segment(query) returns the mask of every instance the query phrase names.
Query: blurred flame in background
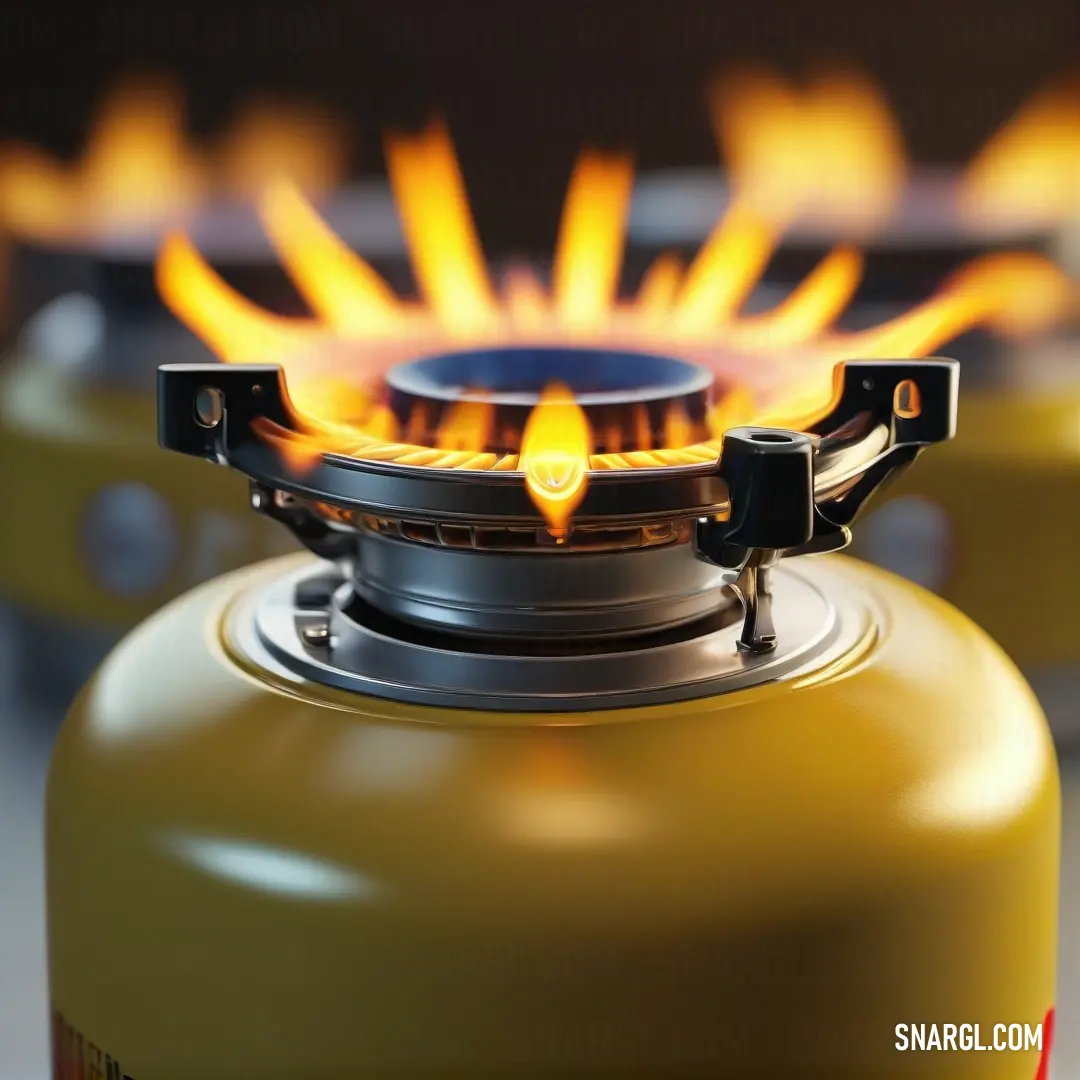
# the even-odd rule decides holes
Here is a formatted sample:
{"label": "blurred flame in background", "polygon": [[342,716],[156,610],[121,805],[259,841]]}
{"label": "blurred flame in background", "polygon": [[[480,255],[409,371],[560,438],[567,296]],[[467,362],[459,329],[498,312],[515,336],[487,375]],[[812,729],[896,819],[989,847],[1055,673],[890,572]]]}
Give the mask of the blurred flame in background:
{"label": "blurred flame in background", "polygon": [[312,109],[254,103],[241,113],[234,126],[212,145],[196,146],[185,135],[185,97],[174,83],[158,77],[124,81],[105,97],[79,160],[69,165],[23,143],[0,146],[0,225],[17,238],[54,243],[131,230],[152,229],[187,217],[213,195],[251,200],[273,175],[287,177],[315,195],[336,186],[345,175],[347,139],[343,127],[327,114]]}
{"label": "blurred flame in background", "polygon": [[1036,96],[990,139],[969,167],[960,192],[960,209],[965,218],[973,220],[996,220],[1011,226],[1043,228],[1065,221],[1080,221],[1080,79],[1075,78],[1053,85]]}
{"label": "blurred flame in background", "polygon": [[[150,227],[186,216],[213,194],[253,200],[273,177],[287,178],[312,195],[340,185],[346,174],[348,138],[343,125],[326,112],[292,105],[252,102],[223,136],[208,145],[194,145],[185,134],[185,98],[174,82],[158,77],[125,79],[104,98],[79,161],[69,165],[23,143],[0,146],[0,224],[16,235],[50,242],[96,230]],[[900,126],[880,89],[860,72],[829,71],[798,85],[766,69],[745,68],[715,81],[710,90],[711,121],[733,185],[754,215],[783,226],[800,216],[869,234],[886,224],[903,196],[908,178],[907,156]],[[1080,79],[1057,81],[1033,97],[985,145],[968,167],[955,195],[959,219],[970,224],[1042,228],[1080,217]],[[568,321],[596,319],[603,305],[598,293],[588,295],[566,277],[604,254],[587,234],[613,235],[603,217],[624,201],[595,182],[582,188],[594,201],[567,206],[564,224],[590,253],[569,258],[557,272],[556,293]],[[459,222],[465,193],[454,173],[422,188],[418,206],[408,178],[424,170],[405,166],[396,194],[407,224],[425,233],[424,251],[435,249],[441,221]],[[469,261],[462,269],[466,302],[463,319],[478,316],[472,300],[483,254],[447,237]],[[401,139],[391,149],[405,162],[425,153],[426,141]],[[604,159],[594,156],[579,168],[606,169]],[[625,183],[624,172],[608,172],[608,185]],[[438,156],[428,159],[428,168],[444,167]],[[528,281],[513,296],[530,296]]]}
{"label": "blurred flame in background", "polygon": [[[1009,331],[1034,329],[1062,316],[1076,302],[1075,287],[1058,267],[1036,255],[995,255],[973,262],[915,310],[872,330],[849,335],[831,329],[861,282],[862,260],[857,250],[840,246],[772,312],[745,317],[739,313],[779,244],[804,180],[762,191],[754,168],[739,174],[733,200],[689,266],[662,254],[648,271],[633,299],[617,295],[634,170],[629,158],[584,152],[574,168],[559,230],[551,288],[521,268],[501,283],[492,282],[473,221],[454,149],[446,128],[438,123],[419,134],[389,138],[388,168],[420,295],[413,301],[398,297],[369,265],[332,233],[293,183],[273,183],[259,205],[264,226],[286,268],[315,314],[311,319],[287,319],[259,310],[225,283],[181,233],[165,242],[158,261],[158,288],[171,310],[227,361],[283,364],[295,414],[295,432],[262,420],[261,432],[297,470],[309,468],[328,452],[431,468],[520,470],[553,535],[563,536],[591,471],[669,466],[717,460],[724,430],[746,422],[805,428],[827,412],[832,396],[834,363],[844,359],[917,357],[979,323]],[[596,454],[586,415],[564,386],[543,388],[517,453],[494,454],[486,441],[495,406],[477,399],[454,414],[454,439],[439,431],[432,447],[406,441],[424,425],[414,416],[401,425],[385,403],[378,376],[395,362],[458,347],[566,345],[653,350],[680,355],[716,372],[720,394],[701,433],[673,410],[665,420],[665,445],[657,445],[646,423],[619,433],[623,452]],[[872,186],[902,161],[891,138],[874,154],[859,150]],[[836,113],[826,94],[819,124],[826,132]],[[878,212],[899,188],[892,179]]]}
{"label": "blurred flame in background", "polygon": [[[903,197],[908,176],[903,135],[882,91],[861,74],[843,70],[825,73],[799,86],[763,68],[747,68],[715,81],[709,92],[713,125],[734,189],[768,219],[785,224],[801,216],[851,231],[870,233],[887,223]],[[988,140],[964,171],[954,193],[957,220],[973,228],[1047,229],[1080,218],[1080,78],[1057,80],[1034,96]]]}
{"label": "blurred flame in background", "polygon": [[799,216],[811,216],[824,222],[871,229],[885,223],[902,194],[907,177],[905,145],[900,128],[885,98],[874,84],[858,73],[841,71],[825,74],[799,89],[768,70],[746,69],[716,81],[710,94],[713,129],[724,154],[731,185],[758,213],[782,225]]}

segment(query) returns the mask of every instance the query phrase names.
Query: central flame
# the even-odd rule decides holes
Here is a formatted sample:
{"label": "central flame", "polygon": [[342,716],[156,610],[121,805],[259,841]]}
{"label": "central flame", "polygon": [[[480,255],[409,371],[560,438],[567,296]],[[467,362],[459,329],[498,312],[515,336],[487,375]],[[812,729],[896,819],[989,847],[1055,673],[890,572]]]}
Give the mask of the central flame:
{"label": "central flame", "polygon": [[520,468],[525,473],[527,486],[535,501],[544,509],[552,535],[559,541],[565,538],[571,516],[584,497],[592,445],[588,422],[568,387],[555,382],[545,390],[540,401],[531,413],[522,437]]}
{"label": "central flame", "polygon": [[[918,357],[978,323],[1014,332],[1049,323],[1076,302],[1073,286],[1062,272],[1038,256],[998,255],[972,263],[914,311],[872,330],[851,334],[832,330],[861,282],[862,256],[850,247],[838,247],[773,311],[746,317],[740,313],[782,237],[786,216],[768,211],[749,177],[689,267],[670,254],[658,256],[632,299],[617,295],[633,169],[628,158],[585,152],[574,167],[559,233],[551,288],[521,268],[494,282],[483,257],[454,150],[445,127],[436,124],[423,133],[389,140],[386,160],[421,298],[412,301],[397,296],[370,265],[337,238],[292,183],[274,183],[259,202],[263,223],[285,267],[314,313],[310,319],[284,319],[260,310],[230,288],[180,233],[169,236],[158,259],[158,288],[169,307],[226,361],[283,364],[294,410],[294,431],[261,420],[259,430],[296,470],[308,469],[327,453],[433,468],[518,471],[556,539],[565,538],[592,473],[716,461],[726,429],[757,422],[804,428],[829,411],[835,365],[839,360]],[[480,392],[469,393],[442,415],[432,438],[428,406],[419,403],[404,420],[390,412],[379,377],[393,364],[453,349],[517,345],[590,347],[667,353],[714,371],[723,390],[702,427],[675,405],[668,410],[659,439],[644,405],[628,408],[626,423],[593,434],[583,409],[564,385],[545,387],[512,452],[505,449],[511,434],[496,431],[497,407]],[[594,453],[594,435],[602,435],[604,453]],[[829,117],[829,95],[818,108]],[[784,205],[794,206],[796,186]]]}

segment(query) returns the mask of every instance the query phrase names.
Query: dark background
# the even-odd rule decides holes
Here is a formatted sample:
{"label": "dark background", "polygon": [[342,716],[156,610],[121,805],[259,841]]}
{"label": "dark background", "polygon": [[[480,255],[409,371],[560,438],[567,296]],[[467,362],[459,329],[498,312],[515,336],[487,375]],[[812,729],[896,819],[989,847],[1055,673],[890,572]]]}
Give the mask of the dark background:
{"label": "dark background", "polygon": [[189,92],[192,128],[207,133],[224,124],[237,101],[252,92],[270,92],[339,106],[355,128],[357,173],[381,171],[378,131],[385,125],[416,126],[437,106],[449,117],[483,235],[499,244],[530,245],[551,236],[574,153],[583,142],[634,148],[640,168],[709,164],[717,161],[702,92],[706,77],[735,61],[762,60],[793,76],[828,61],[854,62],[884,85],[917,161],[960,162],[1025,98],[1052,77],[1076,69],[1080,53],[1079,0],[789,0],[621,2],[394,0],[384,3],[210,3],[180,6],[153,0],[78,5],[66,2],[0,5],[0,136],[28,138],[66,156],[78,148],[94,103],[116,75],[136,69],[165,70],[183,78]]}

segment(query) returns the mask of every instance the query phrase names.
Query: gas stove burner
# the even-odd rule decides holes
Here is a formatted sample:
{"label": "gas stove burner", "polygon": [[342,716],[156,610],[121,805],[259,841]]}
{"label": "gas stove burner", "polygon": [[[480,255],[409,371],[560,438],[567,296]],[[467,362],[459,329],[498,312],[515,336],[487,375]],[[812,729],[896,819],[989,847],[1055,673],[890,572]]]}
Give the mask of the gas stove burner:
{"label": "gas stove burner", "polygon": [[393,366],[385,375],[389,406],[403,426],[411,416],[421,415],[425,424],[416,441],[433,446],[450,409],[469,403],[491,406],[493,410],[483,451],[506,454],[518,451],[529,414],[540,403],[544,389],[553,382],[567,387],[591,424],[594,454],[617,453],[623,449],[622,433],[638,431],[642,445],[663,445],[665,421],[675,407],[690,425],[693,441],[707,438],[707,412],[715,380],[711,373],[690,363],[658,355],[583,348],[531,348],[472,350],[426,358]]}
{"label": "gas stove burner", "polygon": [[[586,470],[584,492],[568,528],[559,535],[529,492],[527,473],[518,469],[460,470],[327,453],[305,470],[293,468],[279,446],[258,434],[266,419],[286,432],[302,422],[291,407],[281,368],[274,366],[164,366],[159,369],[159,439],[163,447],[231,466],[251,478],[254,507],[286,524],[314,553],[351,567],[351,596],[383,615],[440,632],[544,640],[574,628],[597,637],[653,634],[718,614],[723,585],[737,593],[745,610],[738,643],[746,653],[771,653],[777,641],[770,610],[768,572],[782,557],[839,550],[850,542],[850,524],[873,491],[912,462],[925,446],[953,436],[958,365],[952,360],[854,362],[838,366],[836,398],[827,417],[803,431],[737,427],[724,434],[719,461],[660,467]],[[649,357],[641,381],[652,381],[659,371],[684,391],[691,383],[676,363]],[[490,362],[490,354],[439,358],[433,368],[455,374]],[[579,352],[538,349],[531,361],[569,370]],[[522,385],[511,378],[502,384],[512,393]],[[514,534],[528,542],[508,546],[506,538]],[[415,370],[404,381],[421,385]],[[609,356],[592,357],[601,370]],[[578,385],[590,383],[584,366]]]}
{"label": "gas stove burner", "polygon": [[[401,296],[326,227],[294,187],[269,196],[265,223],[313,317],[297,322],[264,312],[221,282],[182,236],[165,246],[158,275],[167,304],[226,362],[159,368],[159,442],[193,458],[183,501],[199,507],[217,481],[246,479],[263,524],[284,523],[311,551],[250,566],[179,597],[121,644],[74,703],[48,779],[49,933],[57,1076],[77,1071],[92,1044],[139,1075],[176,1075],[176,1029],[190,1075],[344,1076],[881,1077],[902,1073],[880,1016],[1007,1016],[1046,1052],[1013,1059],[1028,1077],[1046,1071],[1055,992],[1058,777],[1043,718],[1028,686],[985,633],[947,604],[857,559],[796,557],[844,549],[871,495],[954,430],[958,364],[923,358],[959,325],[1023,317],[1059,280],[1042,266],[985,264],[959,286],[866,335],[832,332],[858,281],[858,253],[840,248],[773,313],[744,318],[743,306],[781,234],[744,207],[732,206],[688,265],[661,255],[629,296],[619,287],[631,162],[586,151],[575,165],[548,281],[526,271],[492,280],[445,128],[389,139],[385,158],[416,273],[416,294]],[[1014,546],[1025,515],[999,512],[1003,495],[1033,496],[1011,467],[1026,444],[1002,440],[991,462],[988,534]],[[868,185],[834,159],[827,172],[855,197]],[[697,443],[688,415],[710,395],[707,438]],[[926,1075],[953,1080],[944,1057]]]}

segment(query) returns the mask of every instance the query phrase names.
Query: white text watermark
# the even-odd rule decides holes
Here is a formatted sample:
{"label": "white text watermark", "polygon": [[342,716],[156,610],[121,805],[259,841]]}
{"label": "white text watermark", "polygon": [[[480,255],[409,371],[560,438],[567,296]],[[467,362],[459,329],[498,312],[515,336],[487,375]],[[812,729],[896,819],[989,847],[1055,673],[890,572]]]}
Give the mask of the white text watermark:
{"label": "white text watermark", "polygon": [[902,1023],[895,1026],[895,1048],[899,1051],[975,1051],[1006,1052],[1043,1051],[1043,1024],[1000,1023],[987,1027],[977,1023],[935,1024]]}

